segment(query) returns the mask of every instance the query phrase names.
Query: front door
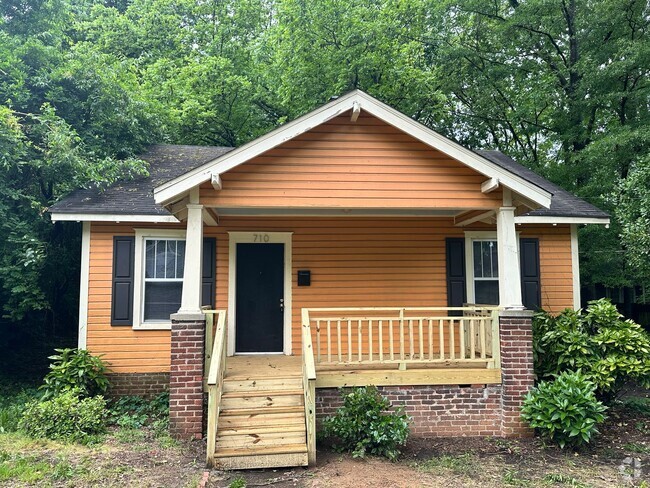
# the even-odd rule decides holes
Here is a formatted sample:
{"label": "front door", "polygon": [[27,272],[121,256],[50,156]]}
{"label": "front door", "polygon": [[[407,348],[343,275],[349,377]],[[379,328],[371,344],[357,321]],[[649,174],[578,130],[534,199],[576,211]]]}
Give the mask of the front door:
{"label": "front door", "polygon": [[284,328],[284,244],[271,243],[265,244],[238,243],[236,251],[236,314],[235,353],[260,353],[283,352],[284,344],[283,332]]}

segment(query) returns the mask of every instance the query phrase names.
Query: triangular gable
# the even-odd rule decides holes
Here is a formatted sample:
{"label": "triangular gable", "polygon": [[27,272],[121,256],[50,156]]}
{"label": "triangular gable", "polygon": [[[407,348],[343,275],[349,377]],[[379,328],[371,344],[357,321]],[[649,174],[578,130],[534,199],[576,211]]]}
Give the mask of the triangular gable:
{"label": "triangular gable", "polygon": [[218,181],[220,176],[230,170],[350,110],[356,113],[362,110],[393,126],[429,146],[444,153],[481,174],[496,181],[543,207],[550,208],[551,194],[530,182],[433,131],[359,90],[355,90],[222,156],[207,163],[154,189],[155,202],[159,204],[166,204],[179,199],[192,188],[209,181]]}

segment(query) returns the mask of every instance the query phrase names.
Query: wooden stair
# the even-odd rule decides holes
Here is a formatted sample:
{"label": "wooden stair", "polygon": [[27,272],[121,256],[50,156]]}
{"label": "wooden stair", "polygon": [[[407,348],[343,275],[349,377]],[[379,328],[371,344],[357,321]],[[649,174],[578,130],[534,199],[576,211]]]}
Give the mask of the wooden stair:
{"label": "wooden stair", "polygon": [[215,455],[215,466],[224,469],[274,468],[281,467],[304,466],[308,465],[308,456],[303,381],[302,374],[299,369],[295,371],[283,371],[274,376],[252,371],[248,374],[226,373],[223,384],[217,428]]}

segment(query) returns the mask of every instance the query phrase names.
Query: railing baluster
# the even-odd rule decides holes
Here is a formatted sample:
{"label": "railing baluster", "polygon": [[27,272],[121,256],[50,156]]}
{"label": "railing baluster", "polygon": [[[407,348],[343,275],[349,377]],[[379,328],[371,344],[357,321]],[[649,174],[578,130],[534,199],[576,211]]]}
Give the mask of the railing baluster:
{"label": "railing baluster", "polygon": [[321,361],[321,335],[320,320],[317,320],[316,323],[317,348],[317,362],[320,363]]}
{"label": "railing baluster", "polygon": [[419,358],[422,362],[425,358],[424,353],[423,330],[423,319],[419,319]]}
{"label": "railing baluster", "polygon": [[337,343],[338,363],[342,362],[341,338],[341,320],[337,320]]}
{"label": "railing baluster", "polygon": [[404,334],[404,309],[400,309],[400,332],[399,336],[400,346],[400,359],[403,360],[405,359],[405,355]]}
{"label": "railing baluster", "polygon": [[362,360],[362,350],[363,346],[362,341],[362,319],[359,319],[358,322],[358,361],[361,362]]}
{"label": "railing baluster", "polygon": [[394,332],[393,321],[391,318],[389,321],[389,340],[390,360],[393,361],[394,359]]}
{"label": "railing baluster", "polygon": [[440,358],[442,361],[445,357],[445,353],[444,355],[445,350],[444,343],[444,323],[442,319],[439,319],[439,340]]}
{"label": "railing baluster", "polygon": [[383,321],[379,319],[379,327],[378,331],[379,343],[379,361],[383,363],[383,352],[384,348],[383,343]]}
{"label": "railing baluster", "polygon": [[470,335],[471,339],[470,346],[470,359],[475,359],[476,355],[476,346],[475,325],[475,319],[471,317],[470,322]]}
{"label": "railing baluster", "polygon": [[373,339],[372,324],[372,320],[368,319],[368,327],[369,337],[368,335],[369,341],[369,361],[372,362],[373,358]]}
{"label": "railing baluster", "polygon": [[433,321],[432,319],[428,319],[428,329],[429,349],[429,360],[433,360]]}
{"label": "railing baluster", "polygon": [[465,359],[466,354],[465,349],[465,318],[459,318],[459,330],[460,348],[459,355],[461,360]]}
{"label": "railing baluster", "polygon": [[349,318],[347,321],[347,333],[348,331],[347,339],[348,361],[352,363],[352,330],[351,321]]}
{"label": "railing baluster", "polygon": [[485,323],[486,319],[484,318],[480,318],[480,323],[479,325],[480,337],[481,359],[486,359],[486,338]]}
{"label": "railing baluster", "polygon": [[332,358],[331,337],[331,321],[327,319],[327,345],[328,363],[332,363]]}
{"label": "railing baluster", "polygon": [[409,348],[410,358],[408,359],[413,360],[414,358],[414,343],[413,324],[413,320],[409,318]]}
{"label": "railing baluster", "polygon": [[450,317],[449,321],[450,341],[450,359],[455,359],[455,336],[454,323],[454,319]]}

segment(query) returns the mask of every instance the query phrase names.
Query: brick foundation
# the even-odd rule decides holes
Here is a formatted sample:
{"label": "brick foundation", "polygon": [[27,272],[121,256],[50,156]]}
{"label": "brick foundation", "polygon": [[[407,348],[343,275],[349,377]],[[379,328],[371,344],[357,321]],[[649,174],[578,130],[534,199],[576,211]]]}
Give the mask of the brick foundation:
{"label": "brick foundation", "polygon": [[149,398],[153,397],[162,392],[169,390],[169,373],[112,373],[107,376],[110,384],[107,396],[113,398],[132,395],[141,396]]}
{"label": "brick foundation", "polygon": [[[532,326],[532,313],[528,311],[504,311],[500,319],[502,385],[445,386],[412,386],[378,387],[379,392],[388,398],[393,405],[404,405],[406,412],[413,420],[410,431],[416,435],[448,437],[457,436],[477,437],[482,436],[522,437],[532,435],[533,431],[522,422],[520,413],[523,397],[533,385]],[[336,388],[316,389],[316,411],[319,424],[325,416],[332,415],[343,402]]]}
{"label": "brick foundation", "polygon": [[180,439],[202,438],[204,404],[203,386],[204,346],[206,324],[202,314],[197,314],[195,318],[186,316],[177,318],[172,317],[171,340],[170,404],[170,433]]}

